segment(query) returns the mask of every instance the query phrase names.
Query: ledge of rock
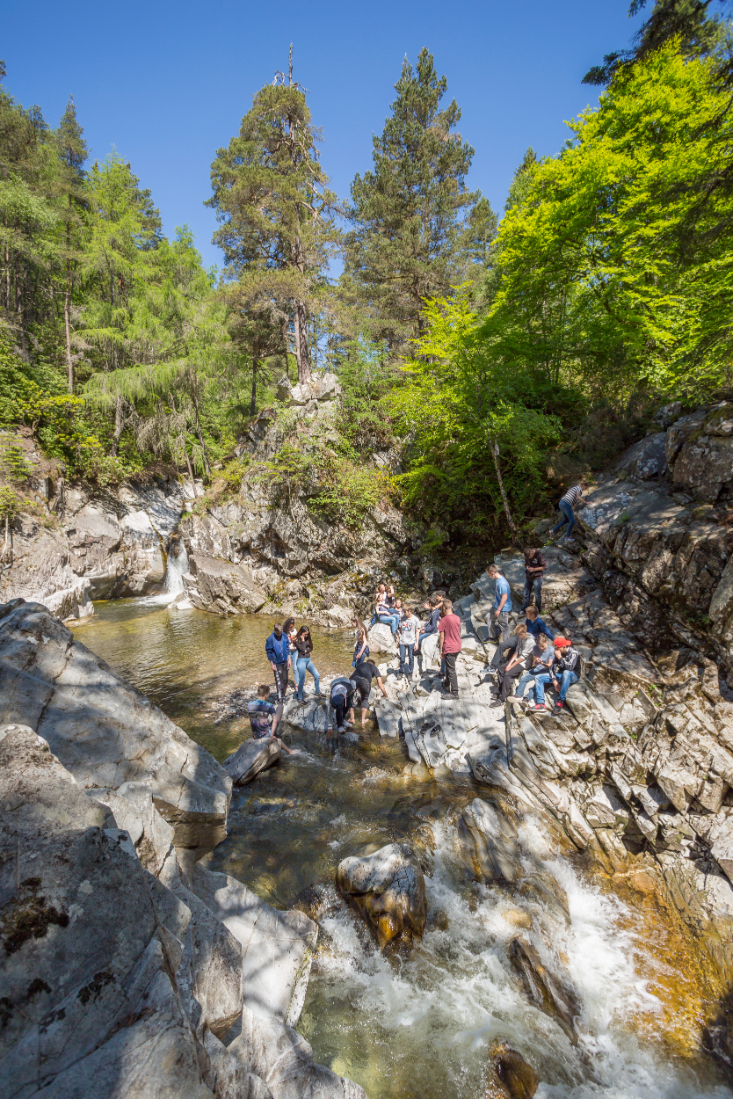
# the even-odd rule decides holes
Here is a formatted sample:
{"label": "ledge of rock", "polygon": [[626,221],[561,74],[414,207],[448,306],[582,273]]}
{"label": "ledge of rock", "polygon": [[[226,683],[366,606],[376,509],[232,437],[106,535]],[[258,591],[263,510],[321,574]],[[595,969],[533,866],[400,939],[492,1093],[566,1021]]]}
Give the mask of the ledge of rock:
{"label": "ledge of rock", "polygon": [[184,586],[188,597],[196,608],[222,614],[239,614],[259,611],[267,601],[267,596],[259,587],[251,570],[245,566],[196,553],[188,558],[189,573],[184,576]]}
{"label": "ledge of rock", "polygon": [[381,950],[393,942],[407,945],[422,937],[426,919],[426,899],[424,879],[420,868],[400,844],[391,844],[368,856],[350,857],[341,861],[337,870],[337,887],[360,913],[375,934]]}
{"label": "ledge of rock", "polygon": [[31,725],[82,787],[115,790],[130,782],[148,784],[159,812],[174,827],[176,847],[192,849],[199,856],[212,849],[225,835],[232,781],[221,766],[148,700],[73,637],[70,631],[38,604],[19,602],[0,605],[0,723],[20,722]]}

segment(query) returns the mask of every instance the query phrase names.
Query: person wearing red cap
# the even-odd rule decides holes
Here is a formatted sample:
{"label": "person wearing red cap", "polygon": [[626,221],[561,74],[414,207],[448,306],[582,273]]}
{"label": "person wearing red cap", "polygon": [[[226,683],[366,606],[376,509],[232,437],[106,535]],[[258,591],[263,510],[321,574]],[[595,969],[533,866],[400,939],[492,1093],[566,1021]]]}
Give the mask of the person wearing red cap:
{"label": "person wearing red cap", "polygon": [[558,694],[555,705],[556,712],[563,709],[568,688],[578,682],[582,668],[582,663],[580,655],[577,650],[573,648],[571,640],[563,637],[556,637],[553,643],[555,651],[555,659],[549,672],[535,676],[536,700],[533,710],[545,712],[546,708],[545,703],[545,687],[550,681]]}

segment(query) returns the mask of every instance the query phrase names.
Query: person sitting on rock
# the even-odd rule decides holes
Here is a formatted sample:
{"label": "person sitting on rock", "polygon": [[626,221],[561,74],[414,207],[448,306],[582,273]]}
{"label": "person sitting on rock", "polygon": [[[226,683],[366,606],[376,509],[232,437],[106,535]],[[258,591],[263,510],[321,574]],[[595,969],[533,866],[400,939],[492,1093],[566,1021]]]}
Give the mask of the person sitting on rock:
{"label": "person sitting on rock", "polygon": [[354,616],[352,620],[352,626],[355,631],[355,648],[352,663],[352,668],[361,661],[368,659],[370,652],[368,641],[368,630],[366,626],[358,616]]}
{"label": "person sitting on rock", "polygon": [[536,638],[543,634],[551,641],[554,640],[555,634],[540,616],[536,606],[528,606],[525,611],[526,618],[525,623],[528,631]]}
{"label": "person sitting on rock", "polygon": [[399,616],[394,607],[390,606],[387,601],[386,589],[384,584],[380,584],[378,588],[375,604],[375,610],[372,622],[376,621],[390,626],[393,637],[396,637],[398,628]]}
{"label": "person sitting on rock", "polygon": [[571,640],[563,637],[556,637],[554,641],[555,659],[549,672],[536,677],[537,710],[545,710],[545,699],[544,692],[547,684],[551,681],[554,688],[559,694],[555,703],[555,713],[563,709],[567,693],[570,687],[578,681],[582,672],[582,660],[580,654],[572,645]]}
{"label": "person sitting on rock", "polygon": [[[350,681],[354,684],[356,694],[361,705],[361,727],[364,728],[368,710],[368,701],[373,680],[375,680],[384,697],[388,697],[387,692],[377,666],[371,661],[362,661],[356,665]],[[348,719],[354,721],[353,701],[349,710]]]}
{"label": "person sitting on rock", "polygon": [[525,576],[522,609],[523,613],[528,609],[533,593],[538,614],[541,613],[543,571],[547,568],[547,560],[539,548],[528,548],[524,550]]}
{"label": "person sitting on rock", "polygon": [[351,679],[341,676],[332,681],[330,691],[330,705],[327,732],[327,740],[332,739],[333,725],[331,718],[331,709],[335,715],[337,732],[341,733],[347,728],[352,728],[352,722],[346,720],[346,713],[352,709],[353,703],[353,698],[356,688],[355,683]]}
{"label": "person sitting on rock", "polygon": [[496,642],[509,640],[509,614],[511,610],[511,591],[509,583],[501,573],[496,565],[492,563],[486,571],[490,579],[495,581],[495,599],[486,623],[490,639]]}
{"label": "person sitting on rock", "polygon": [[404,616],[399,626],[399,646],[400,674],[411,678],[414,671],[414,661],[417,650],[417,642],[420,625],[418,619],[412,612],[411,607],[404,607]]}
{"label": "person sitting on rock", "polygon": [[441,612],[442,602],[442,597],[438,597],[434,595],[424,602],[423,606],[429,613],[428,623],[421,627],[418,637],[417,649],[419,655],[425,638],[437,632],[437,627]]}
{"label": "person sitting on rock", "polygon": [[532,687],[538,675],[549,673],[555,657],[555,651],[546,634],[540,634],[536,637],[531,659],[531,666],[521,675],[515,691],[515,701],[519,702],[530,701],[525,698],[525,691],[527,687]]}
{"label": "person sitting on rock", "polygon": [[269,700],[270,690],[269,685],[260,685],[257,689],[257,699],[247,701],[247,711],[254,740],[272,739],[277,740],[282,750],[290,755],[299,754],[294,750],[289,749],[280,738],[275,735],[282,713],[282,706],[275,707]]}
{"label": "person sitting on rock", "polygon": [[502,706],[512,693],[514,680],[519,678],[523,672],[529,670],[530,665],[528,663],[532,656],[535,645],[534,638],[528,632],[526,626],[519,624],[515,631],[517,639],[516,649],[508,661],[500,665],[497,671],[497,686],[495,692],[496,699],[491,705],[496,706]]}
{"label": "person sitting on rock", "polygon": [[587,483],[584,479],[577,484],[568,489],[559,502],[558,506],[563,516],[562,520],[549,532],[551,537],[561,530],[567,522],[568,527],[565,537],[565,541],[572,543],[576,540],[571,537],[572,530],[575,523],[575,516],[573,508],[580,503],[583,492],[587,487]]}
{"label": "person sitting on rock", "polygon": [[314,680],[316,697],[320,697],[320,679],[319,674],[312,661],[311,656],[313,649],[313,643],[309,628],[305,625],[299,629],[295,638],[295,644],[297,660],[297,673],[296,677],[297,691],[297,700],[301,703],[304,699],[304,689],[306,672],[310,672]]}
{"label": "person sitting on rock", "polygon": [[282,624],[276,624],[271,635],[266,639],[265,650],[274,673],[278,702],[284,702],[288,681],[288,669],[291,665],[289,639],[283,632]]}

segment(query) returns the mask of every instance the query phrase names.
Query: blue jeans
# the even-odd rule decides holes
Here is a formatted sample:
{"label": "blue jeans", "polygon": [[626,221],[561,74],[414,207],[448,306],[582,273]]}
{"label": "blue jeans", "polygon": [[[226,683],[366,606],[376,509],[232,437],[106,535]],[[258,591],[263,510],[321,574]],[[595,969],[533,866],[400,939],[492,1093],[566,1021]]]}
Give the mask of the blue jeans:
{"label": "blue jeans", "polygon": [[535,677],[533,672],[526,671],[521,676],[515,689],[515,693],[517,697],[522,698],[526,687]]}
{"label": "blue jeans", "polygon": [[559,504],[559,509],[564,517],[559,524],[554,527],[551,532],[553,534],[560,530],[568,522],[568,528],[565,536],[569,538],[575,522],[575,518],[573,510],[570,504],[561,500]]}
{"label": "blue jeans", "polygon": [[[559,701],[564,702],[569,687],[578,681],[578,677],[573,671],[564,671],[560,678],[560,684]],[[536,687],[537,703],[541,705],[545,704],[545,686],[550,683],[553,677],[548,673],[543,673],[535,677],[536,681]]]}
{"label": "blue jeans", "polygon": [[[362,654],[359,659],[359,662],[367,661],[369,659],[370,651],[369,646],[366,645]],[[354,652],[354,657],[352,661],[352,667],[355,667],[357,663],[357,655],[362,646],[361,643],[357,643]]]}
{"label": "blue jeans", "polygon": [[298,699],[302,701],[305,683],[306,673],[309,671],[313,677],[315,684],[315,690],[316,694],[320,694],[320,683],[319,674],[310,657],[299,656],[297,660],[295,675],[297,694]]}
{"label": "blue jeans", "polygon": [[565,670],[560,677],[560,685],[559,700],[564,702],[568,690],[570,686],[578,682],[578,678],[577,674],[569,670]]}
{"label": "blue jeans", "polygon": [[394,617],[390,615],[379,615],[379,622],[390,626],[393,636],[397,636],[398,629],[399,617]]}
{"label": "blue jeans", "polygon": [[[400,671],[411,676],[414,670],[414,660],[415,656],[414,649],[414,643],[406,644],[399,644]],[[410,665],[405,669],[406,664]]]}
{"label": "blue jeans", "polygon": [[542,590],[542,575],[532,579],[525,575],[525,580],[523,596],[522,611],[526,611],[527,607],[529,606],[532,593],[534,593],[535,599],[535,604],[539,615],[541,612]]}

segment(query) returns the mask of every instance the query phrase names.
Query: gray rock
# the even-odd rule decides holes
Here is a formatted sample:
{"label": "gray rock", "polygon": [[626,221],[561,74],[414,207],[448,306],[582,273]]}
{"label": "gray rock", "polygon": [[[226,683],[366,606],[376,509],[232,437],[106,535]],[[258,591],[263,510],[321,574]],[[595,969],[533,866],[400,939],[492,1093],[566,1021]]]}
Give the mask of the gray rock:
{"label": "gray rock", "polygon": [[201,856],[225,837],[231,781],[219,764],[166,716],[86,648],[40,605],[24,603],[17,606],[0,605],[0,724],[23,721],[34,727],[82,787],[115,790],[129,782],[142,782],[150,788],[156,808],[174,829],[175,846],[192,849]]}
{"label": "gray rock", "polygon": [[389,625],[380,622],[375,624],[368,632],[368,642],[371,654],[394,654],[398,652],[398,647]]}
{"label": "gray rock", "polygon": [[662,431],[648,436],[628,449],[617,463],[613,471],[619,476],[627,476],[643,481],[661,477],[667,472],[666,443],[666,433]]}
{"label": "gray rock", "polygon": [[508,817],[483,800],[477,798],[464,810],[459,822],[459,831],[469,842],[468,848],[476,877],[487,881],[516,882],[522,876],[521,853],[516,827]]}
{"label": "gray rock", "polygon": [[585,817],[590,825],[595,829],[609,828],[622,832],[628,823],[630,816],[629,812],[625,807],[611,786],[605,785],[596,789],[585,805]]}
{"label": "gray rock", "polygon": [[420,868],[399,844],[391,844],[368,856],[346,858],[339,863],[336,880],[338,888],[363,917],[374,934],[381,949],[395,942],[409,944],[421,938],[424,930],[427,910],[424,878]]}
{"label": "gray rock", "polygon": [[184,579],[186,590],[195,607],[221,614],[239,614],[260,611],[267,601],[267,594],[260,589],[251,570],[242,565],[199,554],[189,556],[189,573]]}
{"label": "gray rock", "polygon": [[510,963],[520,976],[530,1002],[554,1019],[566,1034],[573,1045],[577,1044],[578,1038],[575,1021],[581,1012],[580,1002],[568,979],[560,979],[542,962],[536,949],[522,937],[517,937],[509,944],[508,953]]}
{"label": "gray rock", "polygon": [[269,737],[258,740],[254,739],[246,740],[234,754],[226,760],[223,766],[234,784],[240,786],[248,784],[261,772],[275,765],[281,759],[282,749],[278,739]]}

